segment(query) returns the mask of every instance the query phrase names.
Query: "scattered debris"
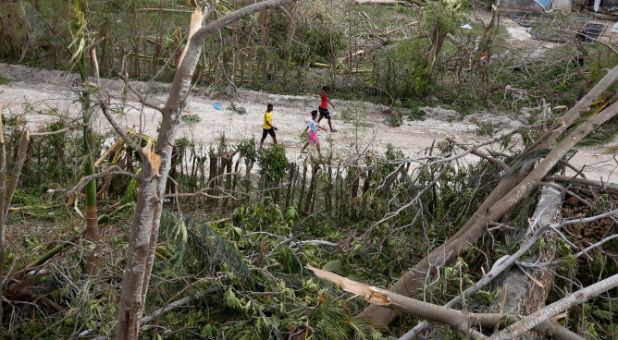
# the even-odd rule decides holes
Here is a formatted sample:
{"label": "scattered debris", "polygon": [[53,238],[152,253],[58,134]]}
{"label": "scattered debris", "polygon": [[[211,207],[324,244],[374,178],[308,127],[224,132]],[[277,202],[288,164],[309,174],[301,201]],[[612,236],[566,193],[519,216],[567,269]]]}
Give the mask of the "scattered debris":
{"label": "scattered debris", "polygon": [[247,110],[245,107],[241,106],[237,106],[235,103],[231,102],[231,105],[227,109],[239,114],[247,114]]}
{"label": "scattered debris", "polygon": [[448,109],[441,108],[440,105],[436,107],[419,107],[420,110],[426,113],[427,118],[446,121],[458,119],[462,116],[456,111]]}
{"label": "scattered debris", "polygon": [[520,26],[525,27],[531,27],[535,25],[536,24],[536,20],[525,14],[523,14],[511,13],[510,17],[513,21],[517,22]]}
{"label": "scattered debris", "polygon": [[532,37],[536,40],[540,40],[559,43],[565,43],[571,39],[571,35],[568,33],[558,32],[553,29],[549,29],[542,27],[533,26],[528,28],[528,31]]}
{"label": "scattered debris", "polygon": [[585,43],[593,43],[602,34],[606,27],[604,24],[590,23],[586,23],[583,29],[578,33],[578,37]]}

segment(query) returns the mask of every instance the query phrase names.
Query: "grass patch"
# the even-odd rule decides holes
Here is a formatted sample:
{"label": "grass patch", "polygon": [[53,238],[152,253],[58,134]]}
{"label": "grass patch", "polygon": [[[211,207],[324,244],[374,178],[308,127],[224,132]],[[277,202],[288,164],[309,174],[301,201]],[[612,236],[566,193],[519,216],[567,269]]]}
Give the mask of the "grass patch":
{"label": "grass patch", "polygon": [[4,85],[8,84],[13,81],[13,79],[7,78],[0,76],[0,85]]}

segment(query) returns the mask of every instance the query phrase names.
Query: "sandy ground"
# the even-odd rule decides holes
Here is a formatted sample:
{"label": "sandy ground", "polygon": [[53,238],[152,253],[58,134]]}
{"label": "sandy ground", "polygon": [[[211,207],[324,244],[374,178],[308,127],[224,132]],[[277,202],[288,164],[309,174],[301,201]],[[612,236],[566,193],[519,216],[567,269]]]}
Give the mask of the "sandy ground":
{"label": "sandy ground", "polygon": [[[333,98],[335,106],[333,124],[338,131],[334,133],[319,132],[323,149],[332,146],[336,153],[342,155],[358,147],[364,150],[383,151],[388,143],[401,150],[410,158],[423,158],[428,147],[449,137],[465,143],[472,144],[484,141],[487,137],[478,136],[473,132],[478,128],[474,120],[497,120],[505,131],[521,125],[520,121],[504,116],[497,117],[487,114],[480,114],[467,117],[465,121],[457,120],[457,112],[435,108],[427,108],[427,119],[423,121],[404,121],[401,127],[394,128],[387,126],[383,112],[384,107],[368,103],[343,101]],[[309,112],[319,106],[319,98],[308,96],[285,96],[245,90],[239,90],[234,100],[235,105],[245,107],[248,114],[238,114],[229,109],[230,101],[212,99],[198,91],[189,98],[185,114],[198,115],[199,123],[183,123],[181,135],[206,148],[215,144],[220,135],[224,134],[227,140],[234,144],[244,139],[253,137],[259,140],[261,133],[262,118],[267,103],[274,103],[273,124],[279,128],[277,134],[279,141],[285,144],[290,158],[295,159],[302,157],[300,149],[304,143],[300,136],[309,118]],[[0,87],[0,103],[4,106],[3,115],[26,114],[27,120],[34,130],[52,120],[54,116],[28,111],[29,106],[42,113],[55,107],[62,114],[75,117],[79,109],[77,97],[71,87],[76,81],[76,76],[65,72],[44,70],[0,63],[0,76],[14,80]],[[580,149],[572,161],[576,167],[586,166],[584,173],[591,179],[618,182],[618,165],[603,147]],[[141,108],[135,98],[129,97],[126,114],[117,117],[125,128],[133,128],[154,136],[160,120],[160,114],[154,110]],[[367,114],[360,127],[342,120],[341,113],[345,108],[362,106]],[[109,89],[110,95],[120,95],[123,83],[113,80],[102,80],[103,87]],[[163,101],[166,85],[157,83],[153,87],[153,99]],[[100,132],[110,131],[103,116],[99,116],[95,128]],[[133,82],[132,86],[139,91],[146,88],[146,83]],[[467,156],[461,161],[466,162],[478,161],[474,156]],[[223,110],[218,111],[212,106],[218,102]],[[271,144],[270,136],[265,145]],[[327,127],[325,120],[320,125]]]}

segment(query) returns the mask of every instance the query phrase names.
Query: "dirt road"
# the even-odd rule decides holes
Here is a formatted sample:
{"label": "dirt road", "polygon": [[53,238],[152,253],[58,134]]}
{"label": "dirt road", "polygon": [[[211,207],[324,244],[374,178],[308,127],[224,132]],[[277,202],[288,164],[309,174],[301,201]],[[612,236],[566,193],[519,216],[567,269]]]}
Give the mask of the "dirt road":
{"label": "dirt road", "polygon": [[[319,132],[323,149],[332,147],[338,155],[358,148],[379,152],[384,150],[388,142],[411,158],[423,157],[426,148],[448,137],[471,144],[483,141],[488,138],[475,135],[478,126],[471,121],[478,120],[493,120],[501,122],[501,127],[506,130],[522,124],[511,117],[482,114],[467,117],[465,121],[459,120],[456,112],[428,107],[427,119],[423,121],[405,121],[399,128],[388,127],[383,111],[384,107],[368,103],[343,101],[332,98],[335,105],[333,125],[338,131],[334,133]],[[229,101],[216,100],[202,94],[197,91],[189,99],[185,114],[199,116],[199,123],[184,122],[180,134],[196,143],[207,147],[214,144],[222,134],[233,144],[252,137],[260,140],[262,117],[268,103],[274,104],[273,124],[279,128],[278,139],[285,144],[289,155],[293,159],[302,157],[299,151],[305,141],[299,138],[309,118],[309,113],[319,105],[319,97],[277,95],[239,89],[234,100],[234,105],[246,108],[247,114],[238,114],[231,110]],[[58,71],[52,71],[0,63],[0,76],[11,79],[8,84],[0,85],[0,104],[4,104],[3,115],[25,114],[29,123],[35,130],[53,119],[53,115],[39,113],[57,109],[57,113],[75,117],[80,110],[71,84],[77,84],[77,76]],[[589,179],[618,182],[618,165],[604,147],[580,149],[572,161],[577,168],[586,165],[584,172]],[[161,117],[156,111],[142,108],[134,97],[129,97],[125,114],[117,117],[126,128],[133,128],[154,136]],[[360,108],[365,117],[356,123],[342,120],[342,112],[347,108]],[[108,89],[111,96],[120,96],[123,84],[118,80],[102,80],[102,87]],[[153,87],[153,99],[163,101],[166,85],[157,82]],[[109,131],[109,127],[102,116],[97,119],[95,129],[100,132]],[[133,82],[132,86],[138,90],[146,89],[147,83]],[[477,162],[476,156],[468,156],[462,162]],[[220,104],[221,110],[214,109],[214,103]],[[320,125],[327,127],[325,120]],[[272,143],[269,138],[265,144]]]}

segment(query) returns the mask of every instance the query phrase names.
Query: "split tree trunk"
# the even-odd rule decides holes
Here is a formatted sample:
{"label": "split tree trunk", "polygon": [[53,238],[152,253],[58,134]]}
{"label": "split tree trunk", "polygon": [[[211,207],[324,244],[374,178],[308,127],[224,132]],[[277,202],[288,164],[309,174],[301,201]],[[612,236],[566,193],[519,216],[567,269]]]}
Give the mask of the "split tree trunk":
{"label": "split tree trunk", "polygon": [[[429,320],[443,323],[450,326],[464,338],[481,339],[488,339],[484,334],[474,329],[473,326],[490,327],[498,326],[506,322],[512,323],[518,319],[515,315],[504,315],[493,313],[468,313],[418,300],[388,291],[374,286],[370,286],[341,276],[336,274],[307,265],[306,268],[312,271],[316,276],[334,283],[338,288],[362,297],[370,303],[406,313]],[[584,340],[582,337],[547,318],[537,322],[528,329],[534,329],[544,334],[553,335],[560,339]]]}
{"label": "split tree trunk", "polygon": [[[530,274],[537,282],[533,282],[524,272],[514,266],[507,274],[499,291],[498,296],[505,294],[505,303],[501,310],[506,314],[528,315],[544,307],[548,296],[551,291],[554,271],[549,269],[534,272]],[[535,229],[544,228],[560,216],[561,211],[562,193],[553,187],[545,186],[534,213]],[[556,247],[555,240],[555,233],[550,230],[544,234],[545,246],[541,249],[533,249],[531,253],[521,259],[533,261],[538,258],[541,263],[552,262],[555,256]],[[535,230],[530,225],[525,232],[521,241],[514,241],[518,243],[523,243],[533,235]],[[501,299],[497,299],[492,306],[492,310],[498,310]],[[526,334],[527,339],[533,338],[533,334]]]}

